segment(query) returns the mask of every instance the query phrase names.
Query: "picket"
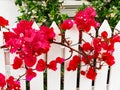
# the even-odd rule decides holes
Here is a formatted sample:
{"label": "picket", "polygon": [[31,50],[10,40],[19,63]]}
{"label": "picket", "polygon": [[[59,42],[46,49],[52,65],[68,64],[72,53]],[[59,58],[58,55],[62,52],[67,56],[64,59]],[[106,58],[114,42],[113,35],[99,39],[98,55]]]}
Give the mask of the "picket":
{"label": "picket", "polygon": [[[120,65],[120,59],[119,61],[120,55],[120,43],[116,43],[115,46],[115,52],[113,54],[115,58],[115,65],[112,66],[110,70],[110,78],[109,82],[110,80],[109,85],[109,90],[120,90],[120,86],[118,82],[116,81],[120,81],[118,79],[120,76],[120,71],[119,73]],[[116,29],[118,29],[119,31],[120,27],[120,21],[119,21],[115,28]],[[117,30],[114,30],[114,34],[116,31]]]}
{"label": "picket", "polygon": [[[10,75],[15,77],[15,79],[16,79],[20,78],[18,77],[24,74],[26,70],[25,71],[25,67],[23,67],[17,70],[13,69],[12,66],[14,59],[16,56],[16,54],[11,54],[11,52],[9,56],[11,57],[9,57],[10,63],[10,73],[11,71]],[[25,76],[20,79],[21,87],[22,90],[26,90],[26,87]]]}
{"label": "picket", "polygon": [[[108,70],[108,66],[107,65],[103,65],[105,66],[101,68],[103,69],[97,71],[98,73],[97,77],[95,81],[95,90],[107,90],[107,80]],[[112,34],[112,31],[107,21],[108,20],[104,20],[98,31],[98,35],[102,35],[100,34],[104,31],[107,31],[108,35],[109,38]]]}
{"label": "picket", "polygon": [[[44,90],[44,79],[43,72],[34,71],[37,73],[37,77],[33,78],[33,80],[31,80],[30,85],[30,90],[34,90],[36,88],[39,90]],[[45,60],[45,54],[41,55],[38,59],[38,60],[41,59]]]}
{"label": "picket", "polygon": [[[60,67],[62,66],[58,65],[57,66],[57,70],[55,71],[48,69],[47,72],[47,90],[60,90],[60,76],[61,78],[60,70],[61,72]],[[48,53],[47,54],[47,63],[49,64],[51,60],[55,60],[58,56],[61,57],[62,53],[61,54],[62,50],[61,52],[61,46],[57,46],[56,44],[52,44],[50,49]],[[56,23],[54,21],[51,26],[52,27],[54,28],[56,35],[55,39],[56,41],[60,41],[61,39],[59,35],[60,33],[60,31]]]}
{"label": "picket", "polygon": [[[65,66],[64,71],[64,90],[76,90],[76,86],[77,80],[76,82],[77,78],[77,70],[75,71],[67,71],[67,69],[69,62],[72,57],[67,61],[65,61],[65,65],[64,68]],[[74,25],[72,29],[67,31],[66,30],[65,36],[67,39],[68,40],[71,42],[73,43],[71,44],[75,44],[78,43],[79,35],[78,31],[75,25]],[[70,55],[71,54],[69,49],[67,48],[65,48],[65,58],[68,58]],[[78,45],[76,45],[71,47],[75,48],[74,49],[78,50]],[[73,55],[78,55],[75,53],[73,53]]]}
{"label": "picket", "polygon": [[[88,79],[84,76],[80,75],[80,81],[79,90],[92,90],[92,81]],[[83,40],[85,40],[87,42],[92,43],[92,39],[93,39],[91,36],[84,32],[83,31],[83,36],[82,34]],[[96,33],[94,32],[96,32],[94,28],[92,26],[91,29],[89,32],[92,36],[95,36]],[[81,66],[81,70],[85,70],[85,72],[87,68],[88,70],[88,67],[86,66],[82,67]],[[81,63],[81,65],[85,65],[83,64]],[[86,86],[87,84],[87,88]]]}
{"label": "picket", "polygon": [[[43,80],[44,82],[43,72],[34,71],[37,73],[37,77],[33,78],[33,79],[30,83],[30,90],[34,90],[36,88],[39,90],[43,90],[44,89]],[[35,21],[32,26],[33,29],[39,30],[39,27]],[[47,55],[44,54],[40,55],[37,59],[37,60],[41,59],[45,60],[46,57],[45,56]],[[37,83],[37,84],[36,85],[36,83]]]}
{"label": "picket", "polygon": [[[0,49],[0,56],[1,54],[0,63],[0,72],[4,74],[5,76],[5,63],[4,50],[2,49]],[[0,46],[4,45],[3,44],[3,40],[4,42],[3,37],[3,33],[4,32],[0,31]]]}

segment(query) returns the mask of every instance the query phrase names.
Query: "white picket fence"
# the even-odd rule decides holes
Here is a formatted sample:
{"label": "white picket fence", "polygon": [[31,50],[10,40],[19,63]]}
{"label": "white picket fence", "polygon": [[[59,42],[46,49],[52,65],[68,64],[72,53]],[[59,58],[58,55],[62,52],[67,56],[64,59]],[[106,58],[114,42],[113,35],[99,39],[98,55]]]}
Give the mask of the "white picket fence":
{"label": "white picket fence", "polygon": [[[46,79],[44,78],[45,76],[44,72],[37,72],[37,77],[34,78],[30,83],[30,90],[120,90],[120,84],[119,86],[120,76],[120,43],[116,43],[115,46],[115,51],[113,55],[114,55],[115,59],[115,63],[112,67],[104,66],[98,73],[97,77],[95,81],[92,81],[84,77],[79,74],[76,73],[78,73],[76,69],[76,71],[67,71],[66,69],[68,65],[69,61],[69,60],[65,62],[64,67],[64,73],[61,74],[61,67],[59,64],[57,71],[53,71],[49,69],[47,69],[47,75]],[[13,59],[15,56],[15,54],[10,54],[8,50],[0,49],[0,72],[1,72],[7,76],[7,77],[11,75],[15,76],[16,78],[20,75],[26,71],[24,70],[26,69],[22,68],[18,70],[13,70],[11,67],[12,62],[13,64]],[[69,55],[70,54],[68,49],[64,47],[53,44],[52,45],[50,51],[46,54],[48,55],[42,55],[39,57],[45,59],[49,64],[50,60],[54,60],[57,56],[59,56],[67,58]],[[72,43],[77,43],[79,38],[78,31],[75,25],[74,27],[70,30],[66,31],[66,38],[72,40]],[[107,20],[104,20],[104,21],[99,29],[99,35],[102,31],[106,30],[108,32],[109,36],[109,38],[112,34],[112,32]],[[53,22],[51,26],[52,27],[54,28],[56,34],[60,34],[59,29],[55,22]],[[83,34],[83,39],[89,42],[93,39],[88,35],[89,34],[84,33]],[[26,85],[25,81],[26,80],[21,80],[21,90],[26,90],[25,83]],[[3,39],[2,30],[0,33],[0,45],[3,45]],[[90,31],[94,37],[96,30],[92,27]],[[120,28],[120,21],[116,26],[115,28],[119,30]],[[45,79],[47,83],[47,89],[44,89],[44,88],[46,84],[44,83]],[[58,36],[56,36],[56,39],[58,42],[61,38]],[[78,49],[78,48],[77,44],[76,46],[73,46],[73,48]],[[36,28],[37,26],[36,27],[35,23],[33,27]],[[80,68],[82,69],[82,70],[86,68],[84,67]],[[63,84],[63,88],[61,88],[61,85]],[[76,53],[75,53],[73,54],[78,54]],[[22,78],[24,79],[24,77]],[[62,80],[61,78],[62,76]],[[61,83],[62,81],[62,84]]]}

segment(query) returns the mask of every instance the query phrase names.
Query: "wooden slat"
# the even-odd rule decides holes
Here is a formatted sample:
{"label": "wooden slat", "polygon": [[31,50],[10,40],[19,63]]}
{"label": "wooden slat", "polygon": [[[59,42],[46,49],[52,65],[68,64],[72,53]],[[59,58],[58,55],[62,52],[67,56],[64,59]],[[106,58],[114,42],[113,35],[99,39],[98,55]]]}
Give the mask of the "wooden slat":
{"label": "wooden slat", "polygon": [[11,64],[10,66],[10,61],[9,50],[4,49],[4,53],[5,61],[5,65],[6,77],[7,78],[11,75],[10,68]]}
{"label": "wooden slat", "polygon": [[[30,90],[34,90],[35,88],[39,90],[44,90],[44,79],[43,72],[41,72],[35,71],[37,75],[37,76],[30,81]],[[37,59],[37,60],[41,59],[45,60],[45,54],[40,55]]]}
{"label": "wooden slat", "polygon": [[[18,6],[15,5],[15,1],[13,0],[0,0],[0,16],[2,16],[8,20],[9,20],[9,26],[12,27],[13,25],[17,20],[17,18],[15,17],[20,16],[20,12],[18,10]],[[3,7],[4,7],[4,8],[3,9]]]}
{"label": "wooden slat", "polygon": [[[67,71],[68,63],[69,65],[69,60],[65,62],[64,78],[64,90],[76,90],[76,86],[77,82],[76,84],[77,80],[76,82],[77,78],[77,70],[75,71]],[[78,31],[76,27],[77,26],[72,26],[74,27],[70,30],[66,31],[65,37],[69,39],[68,40],[72,41],[72,44],[74,44],[78,43],[79,35]],[[65,58],[68,58],[70,55],[69,49],[67,48],[65,48]],[[71,47],[73,48],[77,50],[78,50],[78,44],[74,46]],[[79,55],[77,53],[73,53],[73,55]]]}
{"label": "wooden slat", "polygon": [[[103,66],[101,70],[97,71],[98,74],[95,81],[95,90],[106,90],[107,88],[107,83],[106,85],[107,81],[108,67],[108,65],[104,65],[106,66]],[[104,21],[99,29],[99,34],[100,36],[101,32],[106,31],[108,32],[108,37],[111,37],[112,32],[110,27],[107,21],[108,20],[104,20]]]}
{"label": "wooden slat", "polygon": [[[4,50],[2,49],[0,49],[0,73],[4,74],[5,76],[5,63]],[[0,46],[4,45],[3,44],[3,40],[4,42],[3,37],[3,33],[4,32],[0,31]]]}
{"label": "wooden slat", "polygon": [[[19,78],[19,76],[23,75],[25,72],[26,71],[25,68],[21,68],[16,70],[13,69],[11,65],[10,69],[11,75],[15,77],[13,78],[17,78],[15,79]],[[21,90],[26,90],[25,76],[23,76],[20,80],[21,86]],[[16,54],[10,54],[10,65],[14,64],[13,63],[14,57],[15,59]]]}
{"label": "wooden slat", "polygon": [[[120,68],[120,43],[116,43],[115,46],[115,52],[113,54],[115,58],[115,64],[111,67],[110,74],[110,79],[109,86],[109,90],[120,90],[119,80],[120,74],[119,70]],[[118,29],[119,31],[120,27],[120,21],[119,21],[115,28],[116,29]]]}
{"label": "wooden slat", "polygon": [[[35,90],[33,89],[42,90],[44,89],[44,81],[43,72],[41,72],[35,71],[37,75],[37,76],[30,81],[30,90]],[[32,26],[33,29],[39,30],[39,27],[35,21]],[[45,54],[40,55],[38,58],[37,56],[37,60],[41,59],[45,60]],[[34,64],[34,66],[33,69],[35,66]],[[36,83],[37,83],[37,84],[36,85]]]}
{"label": "wooden slat", "polygon": [[[89,78],[88,80],[85,76],[80,75],[80,80],[79,85],[80,83],[79,87],[79,90],[92,90],[92,82]],[[91,36],[84,32],[83,31],[82,37],[85,41],[91,43],[92,41],[92,40]],[[92,27],[90,31],[88,32],[91,33],[92,36],[95,36],[96,33],[94,32],[96,32],[94,28]],[[89,67],[85,66],[82,66],[80,71],[83,70],[87,71],[85,70]],[[82,62],[81,65],[84,65]],[[83,42],[82,41],[82,43],[83,43]],[[86,86],[87,86],[87,87],[86,88]]]}
{"label": "wooden slat", "polygon": [[115,46],[115,51],[113,55],[114,55],[115,59],[115,64],[111,67],[110,74],[110,79],[109,86],[109,90],[120,90],[119,80],[120,74],[119,70],[120,68],[120,43],[116,43]]}
{"label": "wooden slat", "polygon": [[[60,67],[62,66],[58,65],[57,66],[57,70],[55,71],[48,69],[47,72],[47,90],[60,90],[60,76],[61,78],[60,71]],[[61,53],[61,49],[62,51],[61,46],[54,44],[52,44],[49,51],[47,55],[47,62],[48,64],[51,60],[55,60],[56,58],[56,57],[60,56],[60,58],[62,54]],[[56,40],[57,41],[61,40],[61,39],[58,34],[60,34],[60,31],[58,27],[54,21],[51,26],[52,27],[53,27],[56,34],[56,38],[55,36]]]}

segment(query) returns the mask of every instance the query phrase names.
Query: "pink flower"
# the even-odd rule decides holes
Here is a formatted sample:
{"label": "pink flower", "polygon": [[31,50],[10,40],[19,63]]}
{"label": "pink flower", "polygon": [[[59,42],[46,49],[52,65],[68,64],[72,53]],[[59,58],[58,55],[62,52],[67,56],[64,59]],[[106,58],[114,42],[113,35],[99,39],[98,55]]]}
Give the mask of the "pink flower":
{"label": "pink flower", "polygon": [[0,17],[0,26],[4,27],[7,26],[9,22],[7,21],[9,20],[7,20],[1,16]]}
{"label": "pink flower", "polygon": [[27,42],[31,43],[36,35],[36,31],[33,29],[28,29],[30,30],[26,30],[23,37],[23,40]]}
{"label": "pink flower", "polygon": [[36,70],[42,72],[40,71],[44,71],[45,70],[47,66],[46,62],[42,59],[40,59],[37,64],[36,66]]}
{"label": "pink flower", "polygon": [[17,69],[20,68],[23,63],[22,59],[17,57],[15,57],[14,60],[13,65],[12,63],[13,69]]}
{"label": "pink flower", "polygon": [[73,20],[69,19],[65,19],[67,20],[63,21],[62,25],[61,23],[61,28],[64,30],[68,29],[68,30],[72,28],[74,23]]}
{"label": "pink flower", "polygon": [[31,81],[35,76],[36,78],[36,73],[34,72],[33,71],[31,68],[29,68],[26,73],[26,79],[27,81]]}
{"label": "pink flower", "polygon": [[42,54],[43,53],[47,53],[48,52],[50,47],[50,43],[46,40],[42,39],[43,40],[39,40],[39,41],[34,43],[33,41],[33,43],[32,50],[38,55]]}
{"label": "pink flower", "polygon": [[81,30],[88,32],[89,32],[89,31],[91,27],[92,26],[96,28],[100,25],[99,24],[98,21],[97,23],[95,19],[96,13],[92,8],[93,7],[89,7],[85,9],[85,10],[77,12],[77,14],[76,14],[74,19],[76,24],[77,24],[78,29]]}
{"label": "pink flower", "polygon": [[45,39],[49,40],[47,41],[52,41],[54,39],[55,35],[54,29],[53,28],[49,28],[46,26],[42,26],[41,25],[40,30],[42,37],[40,38]]}
{"label": "pink flower", "polygon": [[0,87],[2,87],[3,88],[6,84],[5,77],[1,72],[0,75]]}
{"label": "pink flower", "polygon": [[23,20],[21,20],[17,25],[17,27],[12,29],[14,30],[13,31],[18,35],[20,36],[18,37],[23,37],[27,31],[28,33],[31,28],[32,30],[33,21]]}
{"label": "pink flower", "polygon": [[18,38],[20,37],[15,34],[16,33],[10,32],[5,32],[3,33],[4,35],[5,40],[6,44],[5,42],[7,48],[8,47],[9,48],[11,53],[13,53],[17,51],[22,45],[22,39]]}
{"label": "pink flower", "polygon": [[91,16],[91,18],[97,17],[96,16],[96,12],[93,7],[88,6],[85,10],[86,13]]}

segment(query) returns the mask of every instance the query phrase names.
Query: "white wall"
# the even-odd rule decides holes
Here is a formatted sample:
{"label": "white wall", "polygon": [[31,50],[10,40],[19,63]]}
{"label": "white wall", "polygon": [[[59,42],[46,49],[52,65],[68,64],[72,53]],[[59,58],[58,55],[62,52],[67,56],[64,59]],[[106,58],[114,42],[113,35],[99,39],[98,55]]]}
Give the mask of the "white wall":
{"label": "white wall", "polygon": [[0,16],[2,16],[8,20],[9,20],[9,23],[10,27],[14,25],[14,24],[17,19],[16,17],[20,15],[19,11],[18,13],[18,8],[15,4],[15,0],[0,0]]}

